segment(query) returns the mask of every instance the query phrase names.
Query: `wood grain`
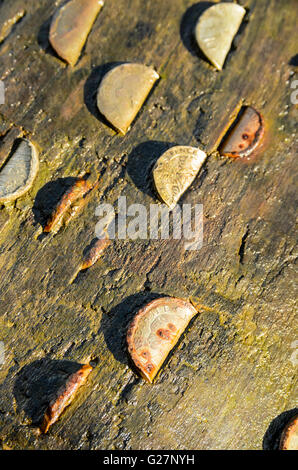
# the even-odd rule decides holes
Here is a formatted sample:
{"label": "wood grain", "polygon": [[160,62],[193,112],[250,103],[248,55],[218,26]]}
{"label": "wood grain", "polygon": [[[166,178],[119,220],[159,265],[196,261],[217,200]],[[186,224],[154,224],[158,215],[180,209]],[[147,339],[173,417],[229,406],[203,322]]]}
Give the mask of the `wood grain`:
{"label": "wood grain", "polygon": [[[0,340],[5,342],[5,363],[0,366],[0,444],[16,449],[260,449],[269,423],[278,415],[295,407],[295,367],[292,361],[295,317],[295,158],[297,107],[291,103],[291,81],[295,79],[296,68],[291,61],[297,52],[296,37],[297,5],[295,0],[240,0],[249,12],[222,71],[218,73],[198,51],[191,33],[199,15],[209,2],[170,0],[108,0],[95,23],[79,61],[74,68],[67,67],[55,54],[48,43],[48,29],[57,1],[0,2],[0,16],[4,21],[14,17],[20,19],[5,33],[0,46],[1,76],[6,86],[6,103],[0,107],[3,142],[21,132],[29,136],[40,150],[40,170],[32,188],[26,196],[0,209]],[[94,236],[96,206],[101,202],[115,203],[119,195],[127,196],[127,204],[158,202],[152,187],[150,171],[160,154],[173,144],[199,146],[210,154],[198,176],[180,201],[204,204],[204,244],[201,250],[185,252],[181,241],[115,241],[99,262],[68,285],[69,280]],[[200,311],[153,386],[137,379],[129,363],[125,346],[126,329],[134,313],[153,298],[167,295],[191,299]],[[154,66],[161,77],[125,137],[117,136],[96,110],[96,91],[103,74],[111,65],[124,61],[138,62]],[[40,412],[35,397],[39,381],[35,364],[48,371],[46,359],[54,365],[49,373],[55,377],[65,360],[81,363],[92,361],[98,364],[83,391],[43,439],[33,431]],[[219,157],[216,149],[242,104],[252,105],[262,113],[266,126],[264,144],[255,158],[238,160]],[[40,237],[40,227],[71,180],[88,171],[100,178],[100,184],[86,208],[54,236]]]}

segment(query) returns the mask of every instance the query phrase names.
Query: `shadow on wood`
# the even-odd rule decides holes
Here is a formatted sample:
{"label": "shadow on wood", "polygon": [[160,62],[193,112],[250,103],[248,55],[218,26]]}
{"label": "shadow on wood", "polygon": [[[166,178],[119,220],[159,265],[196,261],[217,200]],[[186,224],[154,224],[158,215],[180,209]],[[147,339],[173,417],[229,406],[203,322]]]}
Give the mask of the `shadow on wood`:
{"label": "shadow on wood", "polygon": [[133,149],[128,158],[127,170],[128,174],[138,189],[152,197],[156,201],[157,197],[154,191],[154,188],[152,174],[152,170],[154,165],[160,156],[168,149],[176,145],[173,143],[157,141],[148,141],[138,145],[138,146]]}
{"label": "shadow on wood", "polygon": [[33,362],[27,365],[18,373],[14,386],[13,393],[17,403],[18,411],[23,410],[29,418],[34,426],[40,425],[47,407],[52,399],[56,398],[58,390],[65,384],[69,376],[79,370],[82,366],[78,363],[66,360],[52,360],[48,358],[44,358]]}
{"label": "shadow on wood", "polygon": [[155,28],[153,24],[147,22],[139,21],[135,25],[129,33],[128,31],[127,38],[126,47],[131,48],[137,46],[140,42],[146,38],[150,38],[155,31]]}
{"label": "shadow on wood", "polygon": [[54,181],[46,183],[38,192],[35,199],[33,209],[32,209],[34,216],[34,225],[40,224],[44,230],[44,228],[48,219],[51,215],[64,193],[78,180],[74,177],[67,177],[65,178],[60,178]]}
{"label": "shadow on wood", "polygon": [[193,5],[189,8],[186,11],[182,18],[180,26],[180,33],[181,39],[184,45],[189,52],[194,56],[198,57],[207,62],[207,59],[200,49],[196,41],[195,36],[195,27],[197,23],[199,18],[203,13],[207,9],[215,4],[212,2],[203,1]]}
{"label": "shadow on wood", "polygon": [[48,54],[62,62],[66,65],[66,62],[65,62],[58,56],[56,52],[53,48],[49,40],[50,28],[52,20],[54,15],[53,15],[45,21],[42,25],[38,33],[37,40],[38,43],[42,50],[47,54]]}
{"label": "shadow on wood", "polygon": [[[184,45],[192,55],[200,58],[206,62],[210,64],[212,63],[209,60],[205,55],[200,49],[197,43],[195,36],[195,28],[198,21],[200,17],[207,9],[216,4],[212,2],[207,2],[203,1],[193,5],[186,11],[182,19],[180,27],[180,33],[181,39]],[[246,27],[248,22],[248,18],[247,16],[249,12],[248,8],[246,8],[246,14],[232,43],[230,52],[234,51],[237,47],[237,38],[242,35]],[[227,59],[227,61],[230,54],[229,52]]]}
{"label": "shadow on wood", "polygon": [[124,63],[125,62],[111,62],[94,68],[91,74],[87,80],[84,86],[84,101],[89,111],[94,117],[107,126],[111,128],[116,131],[113,127],[111,123],[101,114],[97,106],[97,94],[100,83],[105,75],[114,68]]}
{"label": "shadow on wood", "polygon": [[289,65],[296,67],[298,66],[298,54],[297,54],[291,58],[289,62]]}

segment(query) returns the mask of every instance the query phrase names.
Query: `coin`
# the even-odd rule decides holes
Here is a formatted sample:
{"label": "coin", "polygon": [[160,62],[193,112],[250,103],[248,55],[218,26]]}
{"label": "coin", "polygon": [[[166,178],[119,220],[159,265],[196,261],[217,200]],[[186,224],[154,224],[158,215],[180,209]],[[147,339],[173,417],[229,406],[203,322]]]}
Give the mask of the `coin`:
{"label": "coin", "polygon": [[139,111],[159,76],[153,68],[141,64],[131,63],[127,63],[116,66],[105,75],[98,89],[97,102],[98,109],[101,113],[120,133],[125,134]]}
{"label": "coin", "polygon": [[200,48],[206,56],[217,69],[221,70],[224,64],[226,57],[230,50],[232,42],[240,26],[246,12],[244,8],[234,3],[219,3],[205,10],[199,19],[195,29],[195,34],[197,42]]}
{"label": "coin", "polygon": [[298,415],[296,415],[290,420],[284,429],[280,440],[280,450],[298,450]]}
{"label": "coin", "polygon": [[134,363],[144,379],[152,383],[155,377],[171,350],[177,342],[192,318],[197,314],[196,309],[188,302],[178,298],[164,297],[153,300],[138,312],[129,327],[127,335],[128,350]]}
{"label": "coin", "polygon": [[153,175],[155,187],[158,194],[162,201],[166,203],[170,209],[173,209],[181,196],[192,183],[204,162],[207,156],[205,152],[197,148],[188,146],[175,146],[166,151],[157,161],[153,170]]}
{"label": "coin", "polygon": [[0,171],[0,203],[14,200],[26,193],[31,187],[39,169],[39,161],[37,149],[35,147],[29,140],[21,139],[15,142],[11,155]]}
{"label": "coin", "polygon": [[252,107],[248,106],[241,111],[239,116],[236,120],[236,123],[232,126],[232,130],[228,131],[228,135],[224,140],[220,147],[220,154],[225,156],[234,157],[242,157],[247,156],[252,153],[259,144],[264,134],[264,127],[261,115]]}
{"label": "coin", "polygon": [[92,184],[85,177],[81,177],[76,179],[74,183],[69,187],[58,202],[54,210],[48,219],[44,228],[44,232],[48,233],[52,231],[56,232],[58,231],[67,212],[75,202],[79,200],[83,201],[83,197],[84,199],[92,189]]}
{"label": "coin", "polygon": [[54,16],[51,22],[49,39],[52,46],[59,56],[71,65],[74,66],[78,60],[89,33],[98,14],[104,4],[103,0],[71,0],[59,9]]}
{"label": "coin", "polygon": [[47,408],[40,427],[41,432],[45,434],[53,424],[57,421],[64,410],[73,400],[78,390],[86,381],[88,376],[93,369],[91,365],[87,364],[82,365],[78,371],[73,373],[67,380],[65,384],[57,391],[57,395],[50,403]]}

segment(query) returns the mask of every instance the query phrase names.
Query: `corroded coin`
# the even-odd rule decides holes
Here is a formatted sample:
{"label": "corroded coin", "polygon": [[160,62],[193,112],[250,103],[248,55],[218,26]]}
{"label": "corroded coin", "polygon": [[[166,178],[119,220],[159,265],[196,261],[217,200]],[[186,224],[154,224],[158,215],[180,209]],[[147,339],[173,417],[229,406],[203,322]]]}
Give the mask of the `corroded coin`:
{"label": "corroded coin", "polygon": [[58,202],[53,212],[49,218],[44,228],[44,232],[48,233],[52,231],[56,231],[59,229],[63,219],[65,215],[74,203],[80,199],[83,201],[83,199],[92,189],[92,184],[84,177],[80,177],[74,182],[70,188],[66,191]]}
{"label": "corroded coin", "polygon": [[141,64],[128,63],[119,65],[108,72],[104,77],[98,90],[97,103],[99,110],[112,125],[115,128],[123,134],[125,134],[139,111],[159,76],[153,68]]}
{"label": "corroded coin", "polygon": [[244,8],[234,3],[219,3],[205,10],[199,19],[195,29],[195,34],[197,42],[200,48],[211,62],[217,69],[221,70],[224,64],[226,57],[230,50],[232,42],[240,26],[246,12]]}
{"label": "corroded coin", "polygon": [[21,139],[15,143],[15,149],[13,149],[10,158],[0,170],[0,203],[14,200],[26,193],[31,187],[39,169],[39,161],[37,149],[35,147],[31,142],[25,139]]}
{"label": "corroded coin", "polygon": [[98,14],[104,4],[104,0],[71,0],[59,9],[54,16],[51,24],[49,40],[52,46],[60,57],[73,66],[75,65],[78,60],[89,33]]}
{"label": "corroded coin", "polygon": [[283,431],[280,442],[280,449],[283,450],[298,450],[298,415],[297,415],[292,418]]}
{"label": "corroded coin", "polygon": [[220,154],[225,156],[234,157],[242,157],[247,156],[252,153],[255,148],[259,145],[264,133],[264,127],[261,115],[252,107],[246,107],[240,114],[240,116],[232,127],[232,129],[224,140],[220,148]]}
{"label": "corroded coin", "polygon": [[153,170],[153,175],[155,187],[160,198],[164,202],[168,205],[170,209],[173,209],[181,196],[191,184],[199,171],[207,156],[205,152],[197,148],[186,146],[175,146],[166,151],[157,161]]}
{"label": "corroded coin", "polygon": [[64,386],[63,386],[58,390],[57,395],[53,401],[49,404],[44,416],[42,423],[40,427],[41,432],[46,433],[49,429],[51,425],[57,421],[64,410],[73,400],[75,395],[78,390],[86,381],[88,376],[93,369],[91,365],[87,364],[82,366],[79,370],[71,375],[68,379]]}
{"label": "corroded coin", "polygon": [[78,275],[80,271],[84,271],[88,269],[94,265],[99,259],[102,255],[105,249],[111,244],[111,240],[107,237],[102,239],[97,239],[91,243],[91,244],[87,249],[82,262],[76,269],[73,274],[69,281],[71,285]]}
{"label": "corroded coin", "polygon": [[103,238],[105,239],[97,239],[88,250],[84,258],[80,268],[81,270],[85,270],[89,268],[95,264],[98,260],[107,246],[111,245],[111,240],[107,238]]}
{"label": "corroded coin", "polygon": [[197,314],[196,309],[188,302],[184,300],[176,298],[164,297],[152,301],[138,312],[130,325],[127,335],[128,350],[133,361],[143,377],[151,383],[171,350],[177,342],[192,318]]}

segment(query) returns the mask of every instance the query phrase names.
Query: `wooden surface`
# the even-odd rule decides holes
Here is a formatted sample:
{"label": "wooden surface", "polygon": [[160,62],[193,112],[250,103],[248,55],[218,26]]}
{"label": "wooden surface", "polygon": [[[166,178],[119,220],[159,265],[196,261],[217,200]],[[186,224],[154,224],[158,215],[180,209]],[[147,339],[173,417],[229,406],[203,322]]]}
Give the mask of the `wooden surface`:
{"label": "wooden surface", "polygon": [[[192,30],[199,15],[209,3],[184,0],[107,0],[93,28],[77,66],[69,68],[52,51],[48,42],[49,20],[61,1],[0,1],[1,22],[14,18],[15,25],[0,29],[0,72],[6,88],[6,103],[0,106],[1,163],[16,136],[27,135],[40,147],[40,172],[28,195],[0,209],[0,339],[5,345],[5,362],[0,368],[0,443],[3,448],[48,449],[257,449],[274,447],[282,424],[297,404],[294,343],[295,338],[295,157],[297,107],[290,103],[291,83],[295,78],[297,0],[240,0],[249,12],[221,73],[217,71],[205,60],[192,39]],[[156,201],[149,172],[159,155],[172,144],[201,146],[210,156],[182,202],[204,204],[204,247],[198,251],[185,253],[182,241],[116,241],[107,249],[101,261],[68,285],[86,247],[94,237],[95,209],[99,202],[115,202],[120,194],[127,196],[127,203],[139,202],[147,206]],[[125,336],[127,325],[136,310],[154,297],[172,295],[193,300],[199,312],[153,386],[138,378],[127,359]],[[117,136],[103,121],[96,110],[95,93],[108,63],[134,61],[154,66],[161,77],[126,137]],[[215,149],[242,103],[256,106],[267,124],[263,148],[252,160],[233,160],[220,157]],[[56,236],[40,237],[40,228],[55,201],[73,177],[90,170],[101,176],[99,188],[79,216],[70,220]],[[93,359],[96,366],[77,398],[45,437],[37,435],[35,427],[52,392],[75,366]]]}

